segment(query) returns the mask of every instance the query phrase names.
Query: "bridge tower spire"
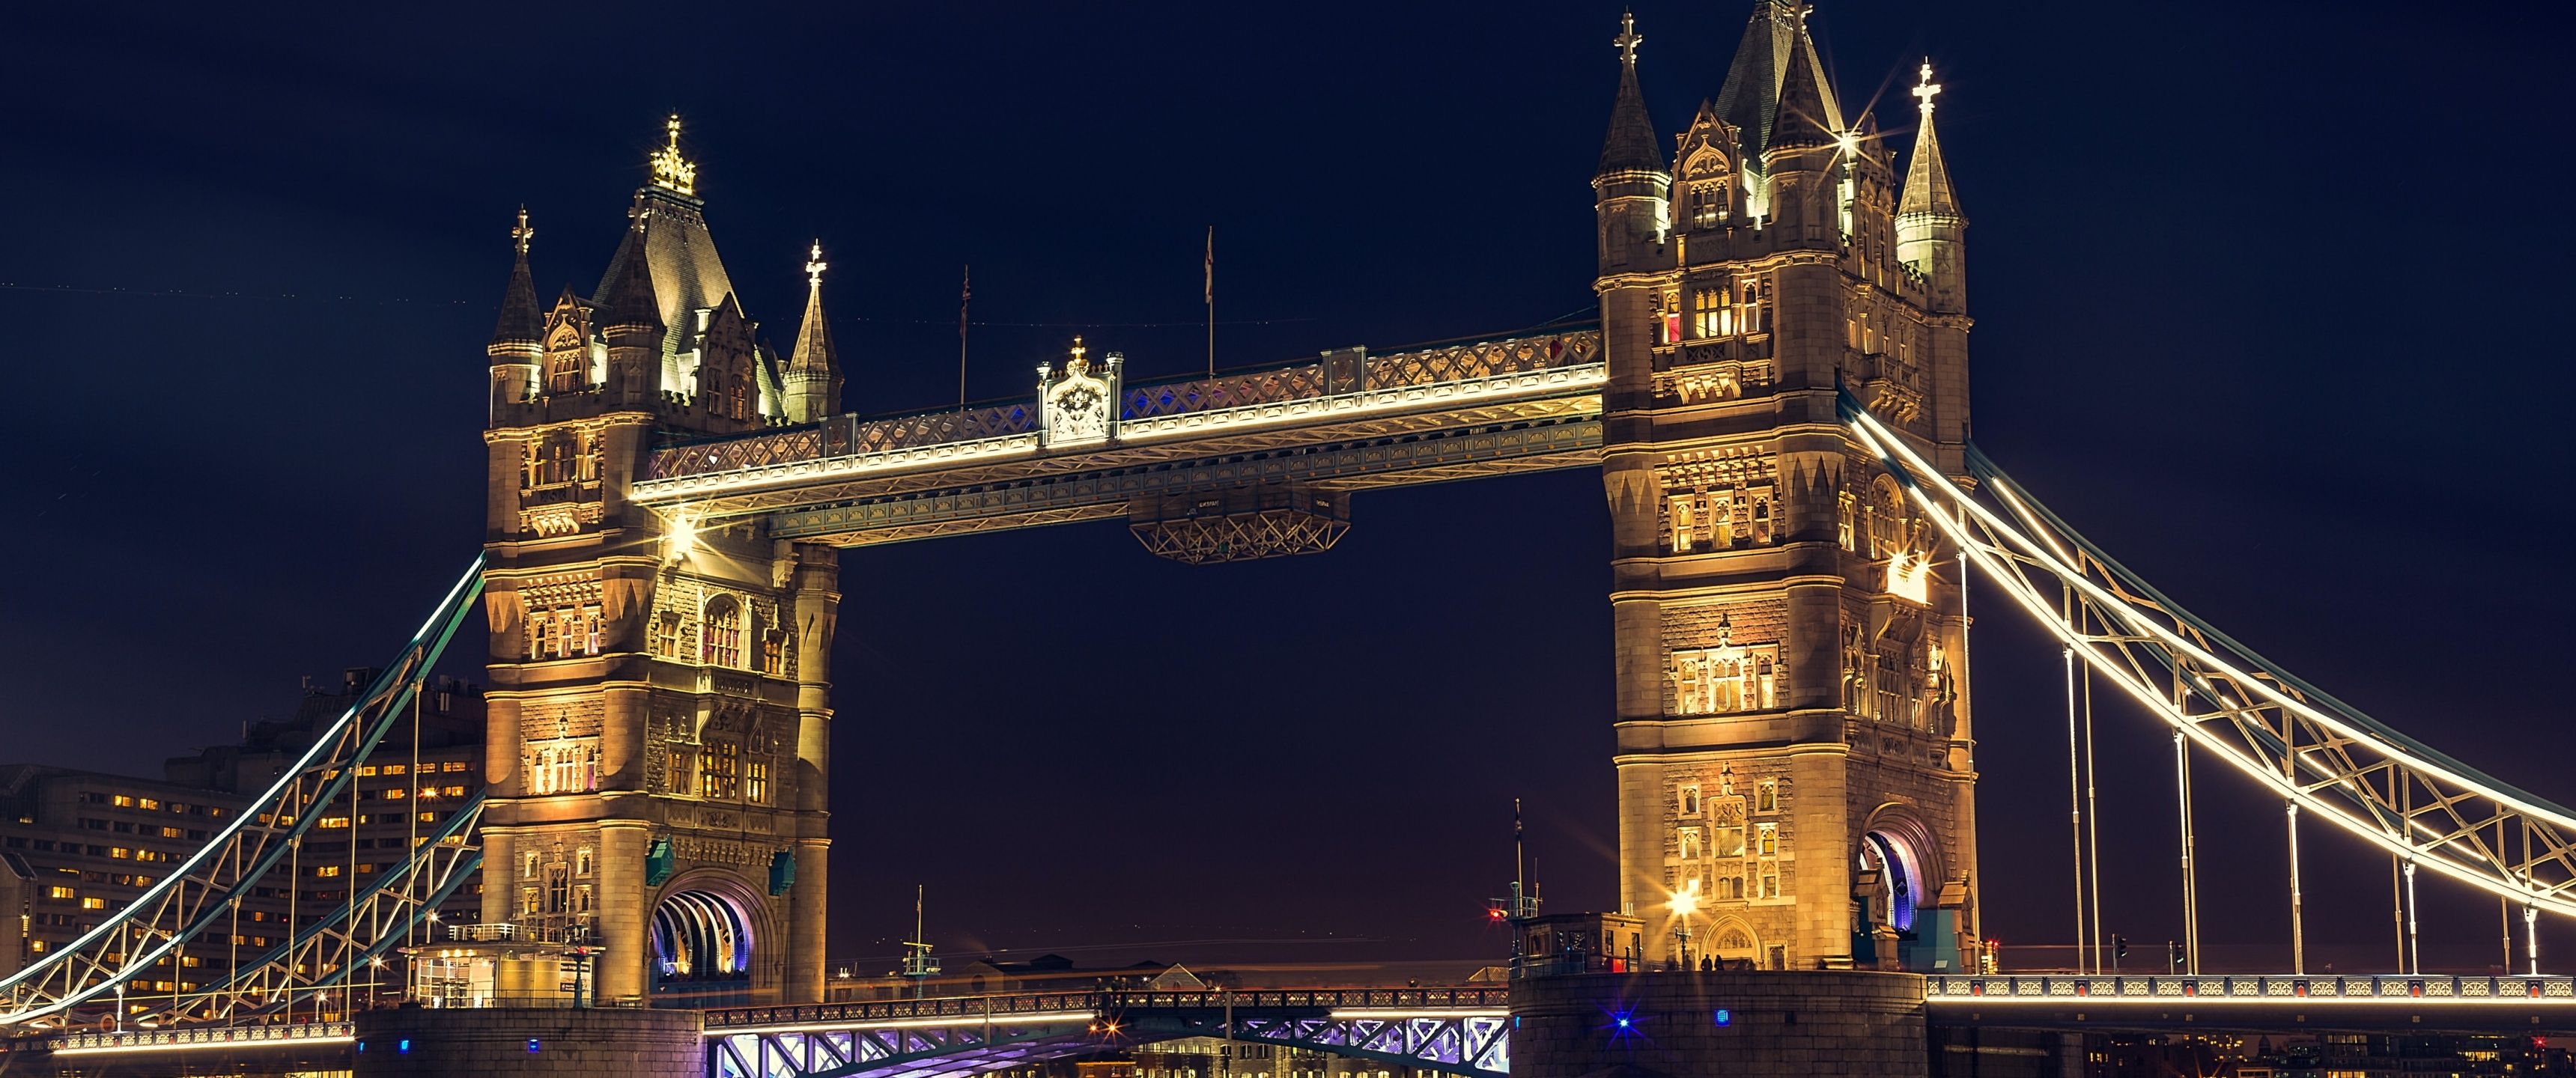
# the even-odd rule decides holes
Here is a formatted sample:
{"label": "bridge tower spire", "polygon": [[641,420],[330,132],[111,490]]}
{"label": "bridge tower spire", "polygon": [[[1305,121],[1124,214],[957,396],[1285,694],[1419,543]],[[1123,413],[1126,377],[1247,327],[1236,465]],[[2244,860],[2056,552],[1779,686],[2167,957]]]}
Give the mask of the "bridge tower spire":
{"label": "bridge tower spire", "polygon": [[510,234],[515,250],[514,262],[492,338],[487,345],[492,379],[492,403],[496,405],[522,403],[532,394],[543,347],[544,317],[536,295],[529,263],[529,245],[535,231],[529,226],[527,209],[522,205]]}
{"label": "bridge tower spire", "polygon": [[823,307],[820,288],[821,275],[827,268],[818,239],[813,243],[805,269],[809,279],[809,293],[800,329],[793,345],[786,375],[788,420],[798,423],[814,422],[839,411],[843,378]]}
{"label": "bridge tower spire", "polygon": [[[697,164],[681,156],[676,118],[631,203],[629,226],[590,299],[568,291],[540,315],[525,261],[526,228],[493,346],[496,390],[487,441],[486,601],[490,633],[483,920],[599,947],[596,988],[602,1002],[674,1005],[818,1001],[822,991],[828,848],[829,654],[838,606],[836,550],[770,537],[764,523],[665,515],[631,500],[632,484],[649,476],[656,447],[674,437],[760,430],[788,415],[780,369],[733,291],[706,227]],[[519,388],[519,367],[544,374]]]}
{"label": "bridge tower spire", "polygon": [[[1965,356],[1941,366],[1934,338],[1951,317],[1897,255],[1894,169],[1870,122],[1842,116],[1804,25],[1804,4],[1758,0],[1726,84],[1681,137],[1671,173],[1635,157],[1595,177],[1602,242],[1597,284],[1607,365],[1603,476],[1612,516],[1615,766],[1619,775],[1621,902],[1646,922],[1649,961],[1671,961],[1686,938],[1694,953],[1787,969],[1846,963],[1964,968],[1977,881],[1964,626],[1954,564],[1890,475],[1835,422],[1837,393],[1850,390],[1945,460],[1960,459],[1958,434],[1933,422],[1944,399],[1965,399]],[[1666,208],[1640,228],[1644,202],[1668,194]]]}

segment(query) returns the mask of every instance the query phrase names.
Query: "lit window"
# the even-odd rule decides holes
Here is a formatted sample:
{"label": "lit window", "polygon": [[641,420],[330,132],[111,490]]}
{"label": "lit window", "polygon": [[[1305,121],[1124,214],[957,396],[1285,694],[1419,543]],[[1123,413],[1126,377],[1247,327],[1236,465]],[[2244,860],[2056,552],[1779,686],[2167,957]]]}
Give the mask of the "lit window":
{"label": "lit window", "polygon": [[359,777],[372,777],[378,774],[378,768],[374,765],[362,765],[356,770]]}
{"label": "lit window", "polygon": [[108,855],[114,859],[132,859],[134,853],[129,847],[111,847]]}
{"label": "lit window", "polygon": [[342,875],[342,866],[336,865],[321,865],[314,868],[313,875],[318,878],[335,878]]}
{"label": "lit window", "polygon": [[1754,811],[1767,813],[1778,811],[1778,785],[1776,780],[1764,780],[1758,784]]}
{"label": "lit window", "polygon": [[680,636],[681,619],[676,612],[662,612],[655,621],[653,651],[658,656],[670,659],[681,659]]}
{"label": "lit window", "polygon": [[185,832],[184,828],[166,826],[159,829],[162,837],[175,839],[185,837]]}
{"label": "lit window", "polygon": [[594,850],[590,847],[584,846],[577,849],[575,859],[575,874],[585,876],[592,874],[594,870]]}
{"label": "lit window", "polygon": [[770,765],[763,761],[752,761],[746,765],[746,798],[750,803],[764,805],[770,803]]}
{"label": "lit window", "polygon": [[697,768],[698,754],[695,748],[687,745],[672,745],[668,751],[668,789],[675,793],[688,794],[695,792],[698,780]]}
{"label": "lit window", "polygon": [[1778,855],[1778,836],[1776,824],[1765,823],[1757,825],[1757,855],[1767,857]]}
{"label": "lit window", "polygon": [[441,765],[441,771],[451,773],[460,773],[467,772],[470,768],[469,761],[448,761]]}
{"label": "lit window", "polygon": [[418,822],[427,823],[436,823],[439,818],[438,813],[433,811],[425,811],[417,814]]}
{"label": "lit window", "polygon": [[1724,216],[1724,185],[1717,182],[1700,182],[1690,185],[1687,194],[1686,211],[1687,219],[1693,227],[1708,228],[1716,226]]}
{"label": "lit window", "polygon": [[742,612],[739,604],[729,596],[721,596],[709,601],[705,609],[701,660],[704,664],[739,669],[742,662]]}
{"label": "lit window", "polygon": [[403,764],[385,764],[381,770],[381,774],[388,776],[401,776],[406,774],[407,766]]}
{"label": "lit window", "polygon": [[1699,528],[1698,513],[1699,497],[1695,494],[1685,493],[1668,497],[1668,510],[1670,545],[1673,552],[1678,554],[1691,552]]}
{"label": "lit window", "polygon": [[1768,709],[1777,706],[1778,669],[1775,644],[1757,646],[1678,650],[1672,653],[1673,668],[1671,677],[1675,691],[1675,714],[1717,714]]}
{"label": "lit window", "polygon": [[1693,338],[1705,338],[1727,335],[1731,321],[1728,312],[1722,308],[1729,291],[1722,287],[1700,287],[1692,291]]}
{"label": "lit window", "polygon": [[1697,827],[1685,827],[1678,830],[1679,857],[1685,861],[1694,861],[1700,859],[1702,848],[1702,830]]}
{"label": "lit window", "polygon": [[47,897],[53,899],[71,899],[77,896],[75,889],[69,886],[55,885],[47,887]]}
{"label": "lit window", "polygon": [[155,798],[143,797],[137,800],[137,807],[147,810],[160,810],[161,802]]}
{"label": "lit window", "polygon": [[378,792],[380,798],[384,800],[401,800],[407,798],[408,790],[397,787],[384,789]]}
{"label": "lit window", "polygon": [[700,780],[700,796],[710,798],[729,798],[734,795],[739,757],[738,746],[730,742],[719,742],[708,745],[704,755]]}
{"label": "lit window", "polygon": [[129,795],[115,795],[112,800],[113,804],[118,807],[134,807],[136,803],[135,798]]}

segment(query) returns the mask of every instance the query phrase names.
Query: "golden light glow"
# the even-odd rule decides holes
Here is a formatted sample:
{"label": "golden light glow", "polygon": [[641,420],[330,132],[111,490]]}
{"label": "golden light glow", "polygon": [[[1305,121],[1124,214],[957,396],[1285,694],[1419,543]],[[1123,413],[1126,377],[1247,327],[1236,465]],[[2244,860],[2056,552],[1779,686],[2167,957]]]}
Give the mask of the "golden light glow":
{"label": "golden light glow", "polygon": [[1929,554],[1918,555],[1900,550],[1890,561],[1887,568],[1887,593],[1916,602],[1928,605],[1928,584],[1933,561]]}
{"label": "golden light glow", "polygon": [[1700,900],[1696,880],[1693,880],[1691,886],[1679,891],[1673,892],[1667,904],[1669,910],[1676,916],[1687,916],[1698,909]]}
{"label": "golden light glow", "polygon": [[672,518],[671,525],[665,536],[664,561],[669,564],[678,564],[687,558],[695,551],[697,544],[697,529],[693,519],[683,516]]}
{"label": "golden light glow", "polygon": [[665,148],[653,154],[650,160],[653,182],[657,185],[684,195],[694,195],[695,164],[682,157],[677,149],[681,126],[680,117],[674,112],[666,122],[668,141]]}

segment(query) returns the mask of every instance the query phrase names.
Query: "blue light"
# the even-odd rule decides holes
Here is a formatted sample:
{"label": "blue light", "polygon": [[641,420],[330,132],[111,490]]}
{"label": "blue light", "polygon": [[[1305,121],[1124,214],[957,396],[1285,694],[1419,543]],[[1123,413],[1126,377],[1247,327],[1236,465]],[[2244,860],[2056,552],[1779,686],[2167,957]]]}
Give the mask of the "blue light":
{"label": "blue light", "polygon": [[1714,1010],[1714,1024],[1719,1027],[1725,1027],[1731,1025],[1731,1010],[1724,1008]]}
{"label": "blue light", "polygon": [[1617,1019],[1617,1026],[1622,1029],[1628,1029],[1631,1025],[1631,1020],[1627,1017],[1622,1016]]}
{"label": "blue light", "polygon": [[530,1038],[527,1042],[527,1051],[532,1054],[540,1051],[540,1040],[537,1038]]}
{"label": "blue light", "polygon": [[409,1039],[402,1039],[398,1041],[398,1054],[408,1054],[410,1043]]}

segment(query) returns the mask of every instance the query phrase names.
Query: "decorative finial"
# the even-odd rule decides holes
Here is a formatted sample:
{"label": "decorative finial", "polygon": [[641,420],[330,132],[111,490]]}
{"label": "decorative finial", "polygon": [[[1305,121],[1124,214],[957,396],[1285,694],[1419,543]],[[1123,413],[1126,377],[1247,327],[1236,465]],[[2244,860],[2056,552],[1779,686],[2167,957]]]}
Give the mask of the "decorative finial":
{"label": "decorative finial", "polygon": [[510,233],[517,254],[523,257],[528,253],[530,240],[534,237],[534,230],[528,225],[528,212],[524,205],[517,212],[517,223]]}
{"label": "decorative finial", "polygon": [[1622,20],[1622,32],[1612,42],[1615,48],[1621,49],[1623,64],[1633,67],[1636,61],[1636,50],[1643,40],[1642,36],[1637,34],[1634,29],[1632,12],[1623,11]]}
{"label": "decorative finial", "polygon": [[653,180],[655,184],[685,195],[694,195],[695,164],[681,157],[678,147],[682,120],[675,112],[666,121],[668,140],[666,147],[652,155],[650,161]]}
{"label": "decorative finial", "polygon": [[1919,110],[1928,119],[1934,107],[1933,97],[1943,90],[1941,86],[1931,82],[1932,68],[1927,57],[1919,70],[1920,84],[1910,92],[1920,99]]}
{"label": "decorative finial", "polygon": [[1085,357],[1088,350],[1084,345],[1081,335],[1076,335],[1070,353],[1067,369],[1070,374],[1079,376],[1085,373],[1088,365]]}
{"label": "decorative finial", "polygon": [[822,272],[828,268],[828,264],[823,261],[819,239],[815,239],[811,248],[810,257],[805,269],[809,276],[809,285],[818,289]]}

